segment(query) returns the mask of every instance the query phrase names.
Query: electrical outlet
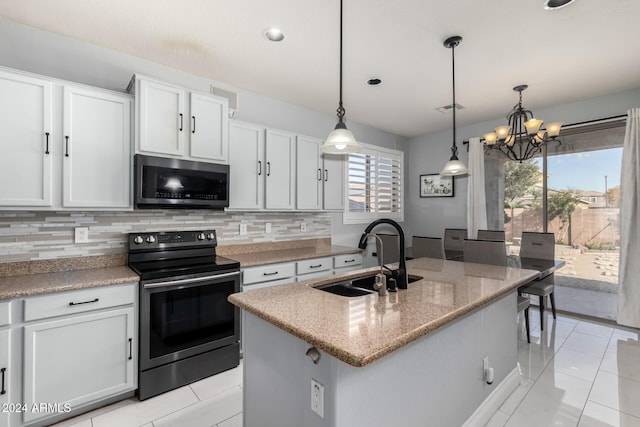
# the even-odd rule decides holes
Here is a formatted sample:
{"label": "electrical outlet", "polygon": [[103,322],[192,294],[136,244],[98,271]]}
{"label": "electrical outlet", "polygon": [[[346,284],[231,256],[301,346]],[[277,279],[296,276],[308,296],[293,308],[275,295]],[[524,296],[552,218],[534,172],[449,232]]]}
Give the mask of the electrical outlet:
{"label": "electrical outlet", "polygon": [[311,410],[322,418],[324,418],[324,386],[319,383],[313,379],[311,379]]}
{"label": "electrical outlet", "polygon": [[270,234],[272,233],[272,229],[270,221],[265,224],[265,232],[266,234]]}
{"label": "electrical outlet", "polygon": [[239,230],[239,234],[242,235],[247,235],[248,231],[248,228],[246,223],[240,223]]}
{"label": "electrical outlet", "polygon": [[307,230],[307,226],[306,222],[301,222],[300,227],[300,231],[302,232],[306,232]]}
{"label": "electrical outlet", "polygon": [[74,229],[75,233],[75,243],[86,243],[89,241],[88,234],[88,227],[78,227]]}

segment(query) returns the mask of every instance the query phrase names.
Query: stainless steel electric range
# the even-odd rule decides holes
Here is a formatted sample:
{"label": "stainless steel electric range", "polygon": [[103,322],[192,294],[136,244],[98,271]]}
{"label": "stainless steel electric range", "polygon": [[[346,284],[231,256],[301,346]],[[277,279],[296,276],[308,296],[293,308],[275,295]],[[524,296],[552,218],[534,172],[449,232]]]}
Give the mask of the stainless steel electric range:
{"label": "stainless steel electric range", "polygon": [[239,362],[239,309],[227,301],[228,295],[240,291],[240,275],[239,262],[216,255],[217,238],[215,230],[139,233],[129,233],[128,265],[141,277],[139,295],[139,398],[143,400],[237,366]]}

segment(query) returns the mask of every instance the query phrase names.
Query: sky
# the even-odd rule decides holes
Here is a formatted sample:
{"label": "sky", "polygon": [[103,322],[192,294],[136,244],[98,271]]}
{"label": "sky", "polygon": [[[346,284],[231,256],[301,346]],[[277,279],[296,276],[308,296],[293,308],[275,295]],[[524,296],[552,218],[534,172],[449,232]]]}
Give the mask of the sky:
{"label": "sky", "polygon": [[[620,185],[620,174],[622,155],[622,147],[610,149],[552,156],[548,156],[548,186],[553,189],[560,190],[572,189],[605,192],[605,176],[607,176],[607,189]],[[541,159],[539,167],[542,168]]]}

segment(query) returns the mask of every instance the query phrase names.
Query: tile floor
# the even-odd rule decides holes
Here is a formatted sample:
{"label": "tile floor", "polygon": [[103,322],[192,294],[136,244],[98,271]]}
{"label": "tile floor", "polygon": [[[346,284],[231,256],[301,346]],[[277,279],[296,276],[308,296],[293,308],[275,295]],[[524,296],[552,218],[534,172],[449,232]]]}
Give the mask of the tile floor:
{"label": "tile floor", "polygon": [[[559,315],[555,321],[547,314],[544,331],[540,331],[537,306],[531,309],[531,344],[527,344],[523,321],[520,315],[520,336],[518,342],[518,355],[521,374],[521,384],[494,415],[487,426],[492,427],[564,426],[595,427],[609,426],[640,427],[640,331],[624,329],[605,324]],[[171,426],[200,427],[242,427],[242,371],[240,367],[142,402],[135,399],[129,399],[58,424],[55,427],[100,427],[104,426],[159,427]]]}

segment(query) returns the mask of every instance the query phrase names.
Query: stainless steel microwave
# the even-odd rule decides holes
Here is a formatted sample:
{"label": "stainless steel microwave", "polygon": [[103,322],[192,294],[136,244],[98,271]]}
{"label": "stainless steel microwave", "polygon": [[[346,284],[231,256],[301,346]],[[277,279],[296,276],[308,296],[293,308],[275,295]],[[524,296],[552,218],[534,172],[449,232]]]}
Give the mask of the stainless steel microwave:
{"label": "stainless steel microwave", "polygon": [[136,154],[134,158],[134,174],[135,208],[171,208],[194,209],[221,209],[229,206],[229,166],[220,164],[148,156]]}

